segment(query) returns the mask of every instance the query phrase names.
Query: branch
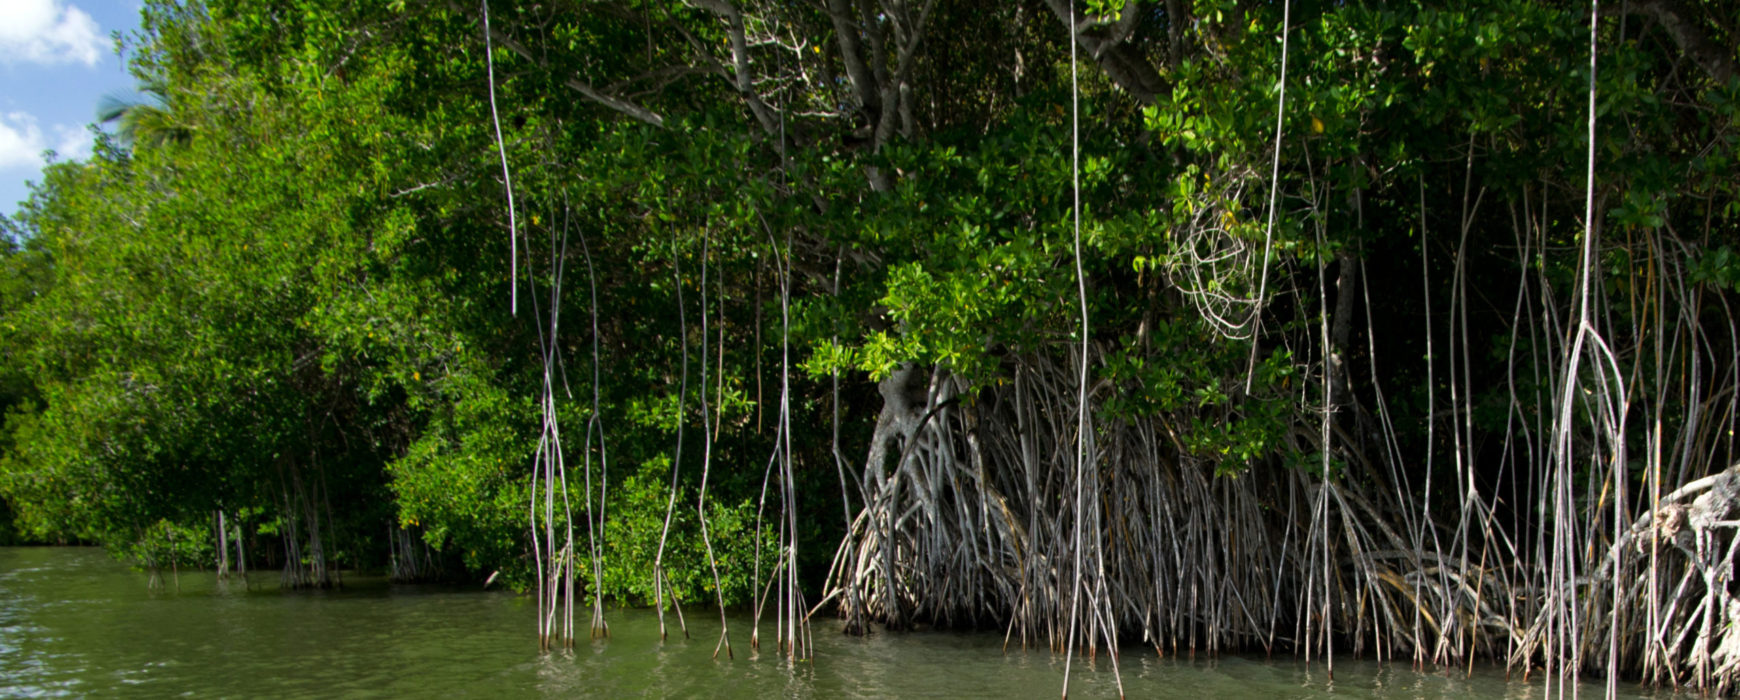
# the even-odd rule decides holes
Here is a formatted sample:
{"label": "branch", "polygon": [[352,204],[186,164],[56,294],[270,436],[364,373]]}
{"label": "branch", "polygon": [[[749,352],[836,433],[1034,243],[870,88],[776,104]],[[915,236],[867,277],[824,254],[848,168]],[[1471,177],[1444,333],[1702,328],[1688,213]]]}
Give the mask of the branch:
{"label": "branch", "polygon": [[754,91],[750,71],[747,40],[742,12],[728,0],[694,0],[695,4],[721,16],[726,21],[733,60],[734,86],[765,131],[775,136],[779,135],[780,123],[773,111]]}
{"label": "branch", "polygon": [[1731,48],[1726,48],[1710,40],[1695,18],[1679,0],[1633,0],[1629,5],[1631,12],[1649,17],[1667,33],[1678,47],[1718,83],[1725,84],[1735,77],[1737,72]]}
{"label": "branch", "polygon": [[914,62],[913,60],[924,35],[924,30],[932,10],[936,4],[936,0],[927,0],[912,30],[910,39],[905,46],[900,48],[897,58],[896,80],[903,83],[907,80]]}
{"label": "branch", "polygon": [[663,127],[663,117],[657,113],[639,106],[603,93],[576,78],[571,78],[564,81],[564,85],[570,87],[595,102],[628,116],[657,127]]}
{"label": "branch", "polygon": [[[660,114],[615,96],[606,93],[575,77],[564,80],[563,84],[595,102],[639,121],[659,127],[663,126],[664,119]],[[546,69],[550,67],[547,61],[533,54],[526,46],[494,27],[490,27],[489,34],[491,39],[533,64]],[[465,9],[454,0],[449,0],[448,5],[451,11],[463,16],[467,14]]]}
{"label": "branch", "polygon": [[881,109],[879,89],[871,71],[863,56],[864,49],[858,38],[860,29],[853,15],[850,0],[827,0],[827,13],[835,29],[835,35],[840,45],[841,57],[861,107],[869,118],[878,120]]}
{"label": "branch", "polygon": [[[1121,18],[1116,23],[1108,23],[1101,19],[1090,19],[1081,26],[1071,26],[1070,0],[1045,0],[1046,4],[1070,31],[1074,39],[1115,83],[1144,103],[1152,103],[1155,97],[1168,89],[1167,83],[1139,48],[1131,42],[1134,32],[1133,16],[1137,9],[1134,2],[1126,2]],[[1109,25],[1113,30],[1108,35],[1087,31]]]}

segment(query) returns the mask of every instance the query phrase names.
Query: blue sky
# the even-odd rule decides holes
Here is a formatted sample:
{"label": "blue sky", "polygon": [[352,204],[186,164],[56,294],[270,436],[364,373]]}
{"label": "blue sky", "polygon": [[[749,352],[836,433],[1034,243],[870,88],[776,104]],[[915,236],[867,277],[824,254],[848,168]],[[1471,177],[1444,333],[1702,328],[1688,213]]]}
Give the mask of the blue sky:
{"label": "blue sky", "polygon": [[45,150],[54,149],[61,159],[87,157],[92,138],[87,128],[95,119],[96,104],[105,95],[132,96],[134,83],[114,49],[113,32],[130,35],[138,29],[141,0],[0,0],[0,216],[10,216],[29,192],[25,182],[39,178]]}

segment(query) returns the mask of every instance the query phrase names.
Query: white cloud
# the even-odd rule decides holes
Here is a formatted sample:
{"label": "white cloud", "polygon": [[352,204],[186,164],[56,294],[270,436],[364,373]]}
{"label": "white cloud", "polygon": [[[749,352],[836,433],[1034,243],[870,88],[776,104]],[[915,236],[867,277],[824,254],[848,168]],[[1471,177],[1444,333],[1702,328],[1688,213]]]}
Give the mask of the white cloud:
{"label": "white cloud", "polygon": [[63,125],[55,125],[54,129],[57,134],[56,143],[54,147],[59,160],[82,160],[91,156],[94,145],[93,137],[87,129]]}
{"label": "white cloud", "polygon": [[43,149],[43,137],[34,117],[23,112],[13,112],[0,116],[0,169],[10,169],[20,167],[39,167],[41,163],[40,153]]}
{"label": "white cloud", "polygon": [[92,139],[88,131],[75,126],[60,124],[52,125],[47,133],[40,127],[36,118],[28,113],[14,111],[0,115],[0,171],[20,168],[35,169],[44,166],[43,151],[53,148],[59,160],[87,158],[91,153]]}
{"label": "white cloud", "polygon": [[100,59],[105,48],[105,41],[95,20],[87,13],[74,6],[65,5],[62,0],[0,0],[0,62],[49,64],[64,63],[82,63],[88,66],[95,65]]}

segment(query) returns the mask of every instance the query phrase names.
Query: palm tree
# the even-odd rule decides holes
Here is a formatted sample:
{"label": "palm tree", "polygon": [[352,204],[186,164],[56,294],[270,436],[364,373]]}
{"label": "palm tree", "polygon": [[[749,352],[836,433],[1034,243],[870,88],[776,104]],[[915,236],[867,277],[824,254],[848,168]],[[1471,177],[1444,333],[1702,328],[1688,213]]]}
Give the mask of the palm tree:
{"label": "palm tree", "polygon": [[141,83],[138,92],[140,99],[131,99],[110,94],[100,98],[97,109],[97,117],[100,124],[115,124],[117,138],[122,145],[135,148],[139,146],[158,147],[171,143],[182,144],[191,139],[193,128],[177,121],[172,110],[168,105],[169,93],[167,82],[159,78],[150,78]]}

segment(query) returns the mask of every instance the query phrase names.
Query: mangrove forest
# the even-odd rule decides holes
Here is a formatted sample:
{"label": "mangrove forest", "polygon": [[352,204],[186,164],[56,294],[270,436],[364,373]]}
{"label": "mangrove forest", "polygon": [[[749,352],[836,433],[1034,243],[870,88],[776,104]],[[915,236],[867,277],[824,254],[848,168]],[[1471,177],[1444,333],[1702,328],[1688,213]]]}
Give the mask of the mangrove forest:
{"label": "mangrove forest", "polygon": [[0,234],[0,542],[97,544],[143,568],[270,578],[286,588],[339,588],[348,574],[507,587],[537,602],[525,625],[529,653],[606,637],[621,607],[649,607],[664,638],[682,637],[695,617],[718,618],[717,658],[815,659],[819,618],[857,636],[936,628],[979,629],[1064,662],[1115,676],[1121,656],[1268,653],[1455,669],[1494,663],[1568,693],[1587,680],[1730,692],[1740,675],[1740,3],[1693,0],[146,0],[139,32],[115,38],[140,90],[98,105],[95,154],[50,165]]}

